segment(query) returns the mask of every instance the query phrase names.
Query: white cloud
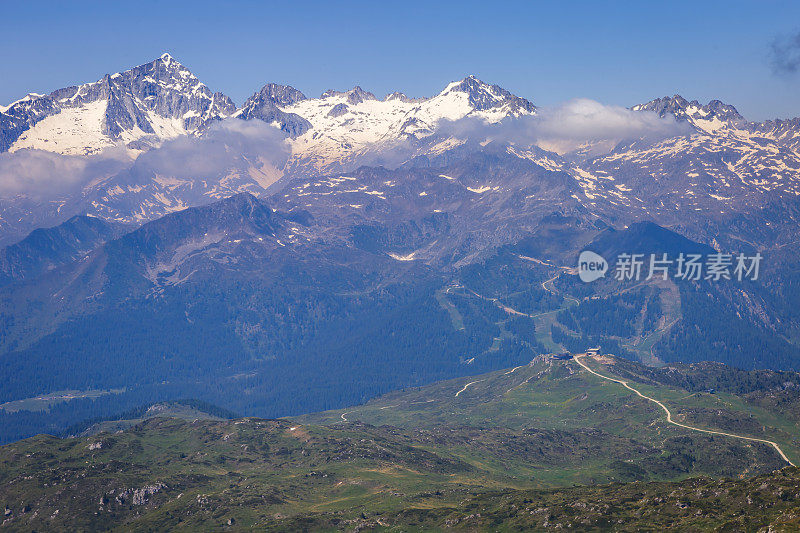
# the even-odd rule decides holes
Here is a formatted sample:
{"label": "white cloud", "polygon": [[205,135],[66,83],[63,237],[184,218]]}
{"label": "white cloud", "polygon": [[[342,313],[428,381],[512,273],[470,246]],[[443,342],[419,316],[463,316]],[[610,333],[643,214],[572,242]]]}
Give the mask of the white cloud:
{"label": "white cloud", "polygon": [[552,108],[540,108],[536,115],[507,119],[497,124],[487,124],[480,120],[469,118],[442,124],[438,132],[476,141],[512,142],[519,145],[534,145],[563,154],[590,145],[597,151],[607,151],[621,141],[642,139],[652,141],[674,136],[687,134],[692,131],[687,124],[678,122],[670,117],[660,118],[656,113],[635,111],[619,106],[605,105],[590,99],[576,99]]}
{"label": "white cloud", "polygon": [[289,149],[282,131],[261,121],[244,121],[237,119],[229,119],[214,124],[202,137],[187,136],[165,141],[161,146],[144,153],[133,161],[123,146],[111,148],[93,156],[67,156],[45,151],[28,149],[0,154],[0,197],[10,197],[21,194],[40,200],[52,199],[77,192],[90,183],[128,170],[130,176],[150,176],[154,174],[191,179],[220,179],[234,166],[244,164],[244,157],[251,163],[279,168],[283,167],[289,155]]}
{"label": "white cloud", "polygon": [[[65,156],[38,150],[25,150],[0,154],[0,198],[22,194],[39,199],[54,198],[76,192],[91,182],[108,177],[127,169],[132,179],[149,179],[153,174],[189,179],[213,180],[223,178],[231,169],[252,164],[283,168],[290,154],[290,147],[283,132],[259,120],[228,119],[215,124],[201,137],[186,136],[170,140],[132,160],[123,147],[109,149],[96,156]],[[688,125],[648,112],[637,112],[618,106],[610,106],[586,99],[577,99],[550,109],[540,108],[536,115],[507,119],[497,124],[488,124],[476,118],[440,122],[434,137],[452,136],[474,142],[492,141],[522,145],[536,145],[561,154],[582,148],[591,153],[606,152],[619,142],[638,139],[657,140],[690,132]],[[379,165],[395,167],[412,157],[420,147],[418,142],[401,140],[391,146],[366,152],[348,162],[352,165]]]}
{"label": "white cloud", "polygon": [[46,199],[73,192],[95,179],[109,176],[123,169],[131,161],[124,150],[112,148],[94,156],[66,156],[41,150],[25,149],[10,153],[0,153],[0,196],[7,197],[22,194],[38,199]]}
{"label": "white cloud", "polygon": [[214,124],[202,137],[181,137],[164,142],[160,147],[140,155],[135,164],[136,169],[140,171],[150,171],[157,174],[183,178],[210,179],[222,176],[229,170],[241,162],[243,156],[250,161],[258,160],[278,168],[284,165],[289,155],[289,147],[282,131],[259,120],[245,121],[237,119],[229,119]]}

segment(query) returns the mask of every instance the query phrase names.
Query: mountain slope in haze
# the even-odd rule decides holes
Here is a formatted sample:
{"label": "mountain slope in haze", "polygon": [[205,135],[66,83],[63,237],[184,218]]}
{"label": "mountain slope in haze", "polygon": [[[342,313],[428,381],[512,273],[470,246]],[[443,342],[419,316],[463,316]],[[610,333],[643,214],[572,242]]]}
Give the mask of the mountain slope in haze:
{"label": "mountain slope in haze", "polygon": [[[118,303],[117,298],[124,300],[142,296],[161,286],[177,285],[193,276],[204,279],[213,277],[214,268],[224,268],[228,261],[234,260],[237,268],[227,270],[245,275],[254,271],[263,276],[268,273],[265,257],[286,245],[280,241],[281,237],[288,243],[292,242],[291,234],[303,227],[276,214],[267,206],[251,195],[242,194],[206,206],[185,210],[162,218],[107,242],[76,262],[64,264],[61,268],[8,289],[9,293],[35,307],[31,302],[42,296],[47,303],[41,308],[48,318],[43,320],[52,327],[72,316],[79,315],[83,309]],[[193,267],[201,257],[205,259],[204,272],[199,272]],[[14,342],[12,335],[4,337],[6,342]],[[56,294],[48,293],[48,288],[54,288]]]}
{"label": "mountain slope in haze", "polygon": [[[598,344],[619,355],[655,364],[716,360],[745,368],[798,369],[797,347],[788,335],[796,325],[784,300],[760,283],[653,280],[625,283],[610,279],[581,284],[574,269],[579,252],[589,246],[604,254],[628,251],[651,253],[712,250],[655,224],[635,224],[617,231],[574,204],[567,175],[515,159],[512,167],[502,157],[478,154],[447,169],[410,167],[401,173],[367,167],[344,178],[327,177],[271,197],[269,204],[247,193],[168,215],[98,247],[84,258],[0,290],[4,383],[1,401],[16,402],[60,391],[84,391],[65,407],[49,414],[1,413],[9,440],[46,428],[56,431],[93,415],[102,405],[83,400],[88,391],[122,391],[103,395],[102,410],[131,408],[142,395],[153,394],[153,401],[197,397],[247,415],[280,416],[356,404],[393,389],[506,367],[550,351],[575,350]],[[526,187],[529,197],[522,202],[505,183]],[[484,182],[484,168],[492,168],[494,181]],[[552,203],[561,203],[561,211],[551,212]]]}
{"label": "mountain slope in haze", "polygon": [[[118,405],[125,409],[143,395],[151,394],[154,400],[195,397],[212,402],[215,397],[227,398],[223,406],[244,413],[272,416],[311,411],[371,397],[394,388],[508,365],[532,357],[537,352],[511,339],[468,366],[465,354],[479,354],[491,349],[498,329],[492,316],[484,316],[480,308],[463,311],[471,327],[469,335],[451,330],[449,315],[436,298],[436,290],[444,285],[440,273],[419,262],[397,260],[381,250],[349,245],[302,209],[276,210],[250,195],[239,195],[210,205],[181,211],[145,225],[92,251],[86,258],[0,290],[4,355],[0,360],[8,380],[0,394],[4,403],[59,391],[124,391],[104,396],[101,406]],[[29,421],[59,429],[102,407],[75,394],[76,400],[48,414],[0,413],[8,440],[29,431]],[[298,387],[315,392],[297,395]]]}
{"label": "mountain slope in haze", "polygon": [[81,257],[104,243],[125,233],[125,227],[96,217],[76,216],[56,227],[35,230],[23,240],[0,250],[0,286],[13,281],[36,277],[59,266],[67,264]]}
{"label": "mountain slope in haze", "polygon": [[331,175],[289,184],[272,196],[274,204],[293,209],[305,209],[312,213],[319,224],[327,227],[326,235],[340,235],[355,246],[372,251],[378,250],[400,261],[418,261],[435,265],[450,264],[457,266],[468,263],[500,246],[517,240],[536,228],[543,218],[555,212],[589,221],[597,219],[581,207],[576,197],[581,191],[567,173],[547,170],[531,162],[500,152],[486,151],[467,155],[448,165],[408,166],[395,170],[378,167],[362,167],[352,172]]}
{"label": "mountain slope in haze", "polygon": [[[187,528],[351,529],[436,528],[442,523],[471,530],[490,528],[539,527],[544,520],[581,527],[612,525],[632,529],[643,520],[708,525],[736,519],[728,514],[733,503],[746,507],[743,491],[750,490],[760,504],[747,514],[755,524],[786,520],[796,500],[797,469],[789,468],[771,447],[716,435],[705,435],[666,424],[662,411],[623,387],[592,375],[574,361],[537,357],[527,365],[393,393],[365,405],[296,419],[219,421],[152,418],[124,431],[65,439],[41,436],[0,447],[0,500],[7,509],[4,526],[13,530],[46,527],[92,529],[116,527],[158,529]],[[599,371],[613,373],[620,364],[631,384],[665,400],[682,421],[778,439],[797,457],[800,443],[785,430],[797,427],[798,420],[777,411],[762,410],[742,397],[726,392],[692,392],[643,377],[650,370],[605,356],[588,362]],[[604,507],[596,501],[601,491],[606,501],[621,501],[617,507]],[[713,379],[725,384],[726,368],[718,367]],[[655,505],[658,497],[682,504],[673,506]],[[689,374],[700,379],[704,368],[692,367]],[[710,512],[720,506],[723,493],[728,509]],[[378,427],[358,421],[363,418],[384,424]],[[797,374],[787,373],[783,378],[797,382]],[[757,383],[763,376],[751,372],[750,379]],[[664,375],[684,374],[682,368]],[[792,402],[800,401],[796,390]]]}

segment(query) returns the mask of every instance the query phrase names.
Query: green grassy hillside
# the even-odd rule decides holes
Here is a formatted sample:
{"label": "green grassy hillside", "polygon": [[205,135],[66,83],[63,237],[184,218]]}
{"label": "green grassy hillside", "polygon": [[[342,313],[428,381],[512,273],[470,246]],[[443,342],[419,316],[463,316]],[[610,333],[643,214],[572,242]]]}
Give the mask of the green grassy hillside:
{"label": "green grassy hillside", "polygon": [[[668,424],[660,408],[620,385],[592,375],[572,360],[560,360],[540,355],[529,365],[483,375],[440,382],[430,386],[391,393],[361,406],[298,417],[304,423],[329,424],[345,420],[410,428],[436,428],[458,426],[505,428],[521,431],[533,429],[558,431],[572,434],[591,430],[602,433],[597,445],[602,446],[619,438],[631,440],[625,447],[631,463],[645,462],[651,464],[672,460],[664,450],[670,449],[693,456],[692,474],[733,475],[737,472],[749,473],[785,464],[769,446],[695,432]],[[619,358],[605,356],[587,360],[591,367],[608,376],[628,380],[645,394],[660,400],[672,410],[679,423],[777,441],[794,463],[800,463],[800,389],[785,386],[798,380],[797,373],[745,372],[718,365],[704,370],[697,365],[654,369]],[[713,465],[714,460],[723,450],[727,456],[720,465]],[[589,465],[577,463],[573,468],[584,469]],[[646,457],[636,457],[635,450],[641,450]],[[749,380],[749,387],[742,388],[741,383]],[[711,450],[707,458],[702,450]]]}
{"label": "green grassy hillside", "polygon": [[[668,522],[705,528],[737,520],[735,510],[747,506],[745,494],[756,494],[758,504],[750,512],[747,524],[797,523],[790,511],[800,496],[800,474],[786,463],[769,444],[703,433],[668,424],[660,408],[620,385],[592,374],[575,361],[540,356],[526,366],[390,394],[362,406],[282,420],[200,420],[154,417],[126,429],[67,439],[41,436],[0,447],[0,504],[5,506],[4,526],[10,530],[231,530],[261,527],[280,530],[361,529],[431,530],[450,526],[470,530],[511,530],[559,524],[564,528],[631,529]],[[716,389],[714,393],[690,390],[706,384],[700,377],[722,384],[735,382],[720,374],[696,368],[651,370],[620,359],[581,359],[601,374],[622,377],[647,395],[661,399],[683,423],[776,441],[793,461],[800,452],[798,424],[792,410],[774,412],[762,399]]]}

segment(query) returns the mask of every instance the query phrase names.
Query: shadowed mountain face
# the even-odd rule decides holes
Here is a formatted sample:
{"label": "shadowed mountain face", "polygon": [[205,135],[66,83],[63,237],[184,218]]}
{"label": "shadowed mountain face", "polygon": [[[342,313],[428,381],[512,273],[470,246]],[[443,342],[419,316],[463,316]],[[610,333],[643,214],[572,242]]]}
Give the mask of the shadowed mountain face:
{"label": "shadowed mountain face", "polygon": [[[524,363],[537,354],[601,344],[612,352],[653,363],[713,359],[746,367],[798,368],[795,345],[774,335],[774,331],[790,331],[795,323],[769,285],[649,280],[636,286],[609,279],[586,285],[572,271],[580,251],[589,247],[608,254],[630,250],[645,253],[712,250],[650,222],[615,231],[576,203],[566,175],[520,161],[510,168],[501,156],[481,154],[447,168],[361,169],[347,177],[328,177],[284,189],[266,202],[247,193],[168,215],[84,252],[75,262],[64,260],[41,274],[13,281],[0,291],[4,385],[0,402],[10,402],[56,391],[105,391],[102,404],[111,412],[137,407],[145,397],[157,400],[198,397],[243,414],[278,416],[353,404],[397,388]],[[38,416],[26,411],[2,412],[9,439],[51,426],[54,432],[98,413],[97,402],[78,396]],[[43,242],[42,255],[63,247],[33,238],[31,244]],[[54,231],[69,245],[73,233]],[[478,169],[493,168],[490,179]],[[769,347],[753,353],[751,346]]]}
{"label": "shadowed mountain face", "polygon": [[678,234],[650,222],[637,222],[622,231],[609,228],[600,233],[586,248],[595,251],[607,259],[612,260],[621,254],[634,252],[648,256],[652,254],[666,254],[670,257],[677,257],[679,253],[690,254],[706,254],[713,253],[714,249],[708,246],[696,243]]}
{"label": "shadowed mountain face", "polygon": [[72,262],[106,242],[125,233],[126,228],[120,224],[112,223],[96,217],[76,216],[56,227],[36,230],[20,242],[0,250],[0,285],[5,285],[13,281],[34,278],[48,271]]}
{"label": "shadowed mountain face", "polygon": [[[13,283],[2,289],[3,349],[2,366],[13,378],[3,386],[1,402],[37,395],[40,390],[115,390],[103,402],[123,408],[137,406],[143,396],[169,398],[197,396],[201,389],[240,400],[241,407],[271,415],[322,408],[337,402],[358,400],[402,385],[469,371],[461,364],[462,354],[473,346],[490,346],[492,333],[488,329],[471,337],[448,335],[448,317],[435,300],[434,290],[441,285],[440,275],[420,263],[398,261],[386,254],[369,252],[330,239],[306,211],[277,212],[250,195],[242,195],[168,216],[100,246],[78,261],[57,268],[37,278]],[[92,401],[65,404],[84,415],[94,412]],[[411,339],[424,330],[430,334],[411,351]],[[496,361],[488,361],[480,368],[512,361],[513,355],[505,354]],[[52,419],[77,419],[55,409]],[[18,412],[2,415],[21,421],[28,414]],[[311,388],[314,394],[296,393]]]}

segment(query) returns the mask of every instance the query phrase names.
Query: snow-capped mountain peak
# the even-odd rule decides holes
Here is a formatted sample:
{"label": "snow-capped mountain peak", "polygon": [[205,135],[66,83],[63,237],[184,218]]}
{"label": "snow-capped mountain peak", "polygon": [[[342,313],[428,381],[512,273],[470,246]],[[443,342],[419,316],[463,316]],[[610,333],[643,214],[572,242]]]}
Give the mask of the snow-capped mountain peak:
{"label": "snow-capped mountain peak", "polygon": [[[497,143],[478,137],[473,121],[495,124],[509,117],[538,113],[531,102],[471,75],[453,82],[430,98],[411,98],[397,91],[381,99],[358,85],[346,91],[330,90],[318,98],[308,98],[294,87],[269,82],[247,99],[238,111],[227,96],[212,92],[173,56],[165,54],[155,60],[122,72],[103,76],[97,81],[44,94],[32,93],[0,109],[0,151],[36,148],[64,154],[92,154],[117,143],[141,151],[172,137],[203,134],[213,121],[225,118],[263,121],[287,132],[291,156],[286,165],[275,169],[256,158],[240,157],[228,168],[184,176],[126,171],[95,179],[77,194],[67,193],[47,206],[23,196],[1,199],[0,235],[6,242],[43,222],[58,222],[80,212],[124,223],[141,223],[174,211],[240,192],[262,195],[279,176],[300,180],[298,202],[314,201],[303,188],[312,176],[344,175],[319,186],[326,196],[335,185],[346,195],[365,195],[375,201],[387,199],[383,187],[354,184],[350,173],[362,165],[404,169],[424,165],[447,165],[478,152],[524,160],[526,167],[552,172],[569,181],[571,194],[587,210],[614,218],[623,212],[680,224],[688,213],[726,215],[738,209],[800,196],[800,119],[747,123],[735,108],[716,99],[704,104],[677,96],[659,98],[631,108],[683,123],[679,128],[664,127],[665,134],[617,144],[599,153],[591,143],[565,156],[542,145],[519,142]],[[499,178],[490,187],[484,179],[495,172],[482,162],[466,191],[487,198],[504,187]],[[436,199],[429,183],[412,198]],[[366,203],[356,198],[336,208],[357,210]],[[466,127],[448,127],[447,122],[470,119]]]}
{"label": "snow-capped mountain peak", "polygon": [[739,113],[734,106],[724,103],[719,100],[712,100],[707,104],[703,105],[696,100],[689,101],[679,95],[668,97],[657,98],[644,104],[635,105],[631,109],[635,111],[647,111],[654,112],[661,117],[671,116],[680,121],[687,121],[702,131],[711,132],[730,126],[736,126],[746,121]]}
{"label": "snow-capped mountain peak", "polygon": [[395,150],[399,147],[406,149],[415,142],[433,135],[441,121],[453,121],[468,117],[473,117],[493,124],[507,117],[535,113],[535,106],[527,100],[516,96],[496,85],[490,85],[472,76],[449,84],[443,91],[430,98],[410,98],[399,92],[391,93],[381,100],[358,85],[347,91],[327,90],[318,98],[309,99],[296,97],[283,100],[272,96],[276,89],[267,86],[248,100],[236,116],[243,119],[259,118],[282,128],[293,137],[292,144],[293,160],[298,164],[321,170],[353,163],[354,159],[371,151]]}
{"label": "snow-capped mountain peak", "polygon": [[33,93],[0,110],[0,152],[32,148],[68,155],[90,155],[114,145],[123,145],[136,154],[171,138],[203,133],[213,121],[229,117],[247,120],[258,119],[281,128],[292,138],[296,154],[330,164],[338,159],[345,160],[368,149],[429,137],[441,121],[473,117],[489,122],[497,122],[507,117],[535,113],[535,105],[495,85],[486,83],[472,75],[449,84],[438,94],[429,98],[409,98],[401,92],[392,93],[382,100],[358,85],[347,91],[330,90],[311,100],[292,86],[270,83],[248,98],[238,112],[232,101],[222,93],[214,93],[187,68],[167,52],[156,59],[122,72],[103,76],[96,82],[59,89],[45,96]]}
{"label": "snow-capped mountain peak", "polygon": [[[637,111],[652,111],[663,117],[671,116],[677,120],[687,122],[693,126],[698,133],[725,138],[729,141],[738,141],[750,146],[752,150],[759,151],[765,150],[763,145],[765,140],[771,141],[800,155],[800,117],[759,122],[749,122],[731,105],[715,99],[703,105],[694,100],[690,102],[679,95],[671,97],[658,98],[644,104],[634,106],[630,109]],[[785,169],[779,165],[774,170]],[[789,168],[794,168],[791,164]]]}
{"label": "snow-capped mountain peak", "polygon": [[64,154],[79,155],[95,153],[107,147],[121,143],[133,150],[139,150],[159,143],[165,139],[201,131],[214,121],[229,115],[236,111],[233,102],[222,93],[214,93],[184,66],[166,53],[155,60],[122,72],[104,76],[96,82],[59,89],[47,95],[30,95],[12,104],[0,113],[0,151],[14,151],[25,148],[35,148]]}
{"label": "snow-capped mountain peak", "polygon": [[525,99],[514,95],[508,91],[497,85],[491,85],[482,81],[473,75],[470,75],[461,80],[450,83],[438,96],[445,96],[454,92],[467,94],[469,103],[475,110],[486,111],[497,108],[505,108],[510,113],[515,115],[535,113],[535,107],[532,103]]}
{"label": "snow-capped mountain peak", "polygon": [[277,126],[293,137],[303,134],[311,128],[311,124],[303,118],[293,113],[288,113],[281,109],[302,101],[306,100],[306,96],[294,87],[272,83],[268,83],[259,91],[248,98],[243,105],[233,116],[245,120],[258,119]]}
{"label": "snow-capped mountain peak", "polygon": [[338,96],[345,96],[348,103],[354,105],[367,100],[377,100],[376,96],[372,93],[364,90],[358,85],[347,91],[342,92],[330,89],[324,92],[320,97],[322,99]]}
{"label": "snow-capped mountain peak", "polygon": [[419,102],[425,100],[424,98],[414,98],[408,97],[405,93],[398,91],[390,93],[385,96],[384,101],[399,100],[407,103],[414,102]]}

